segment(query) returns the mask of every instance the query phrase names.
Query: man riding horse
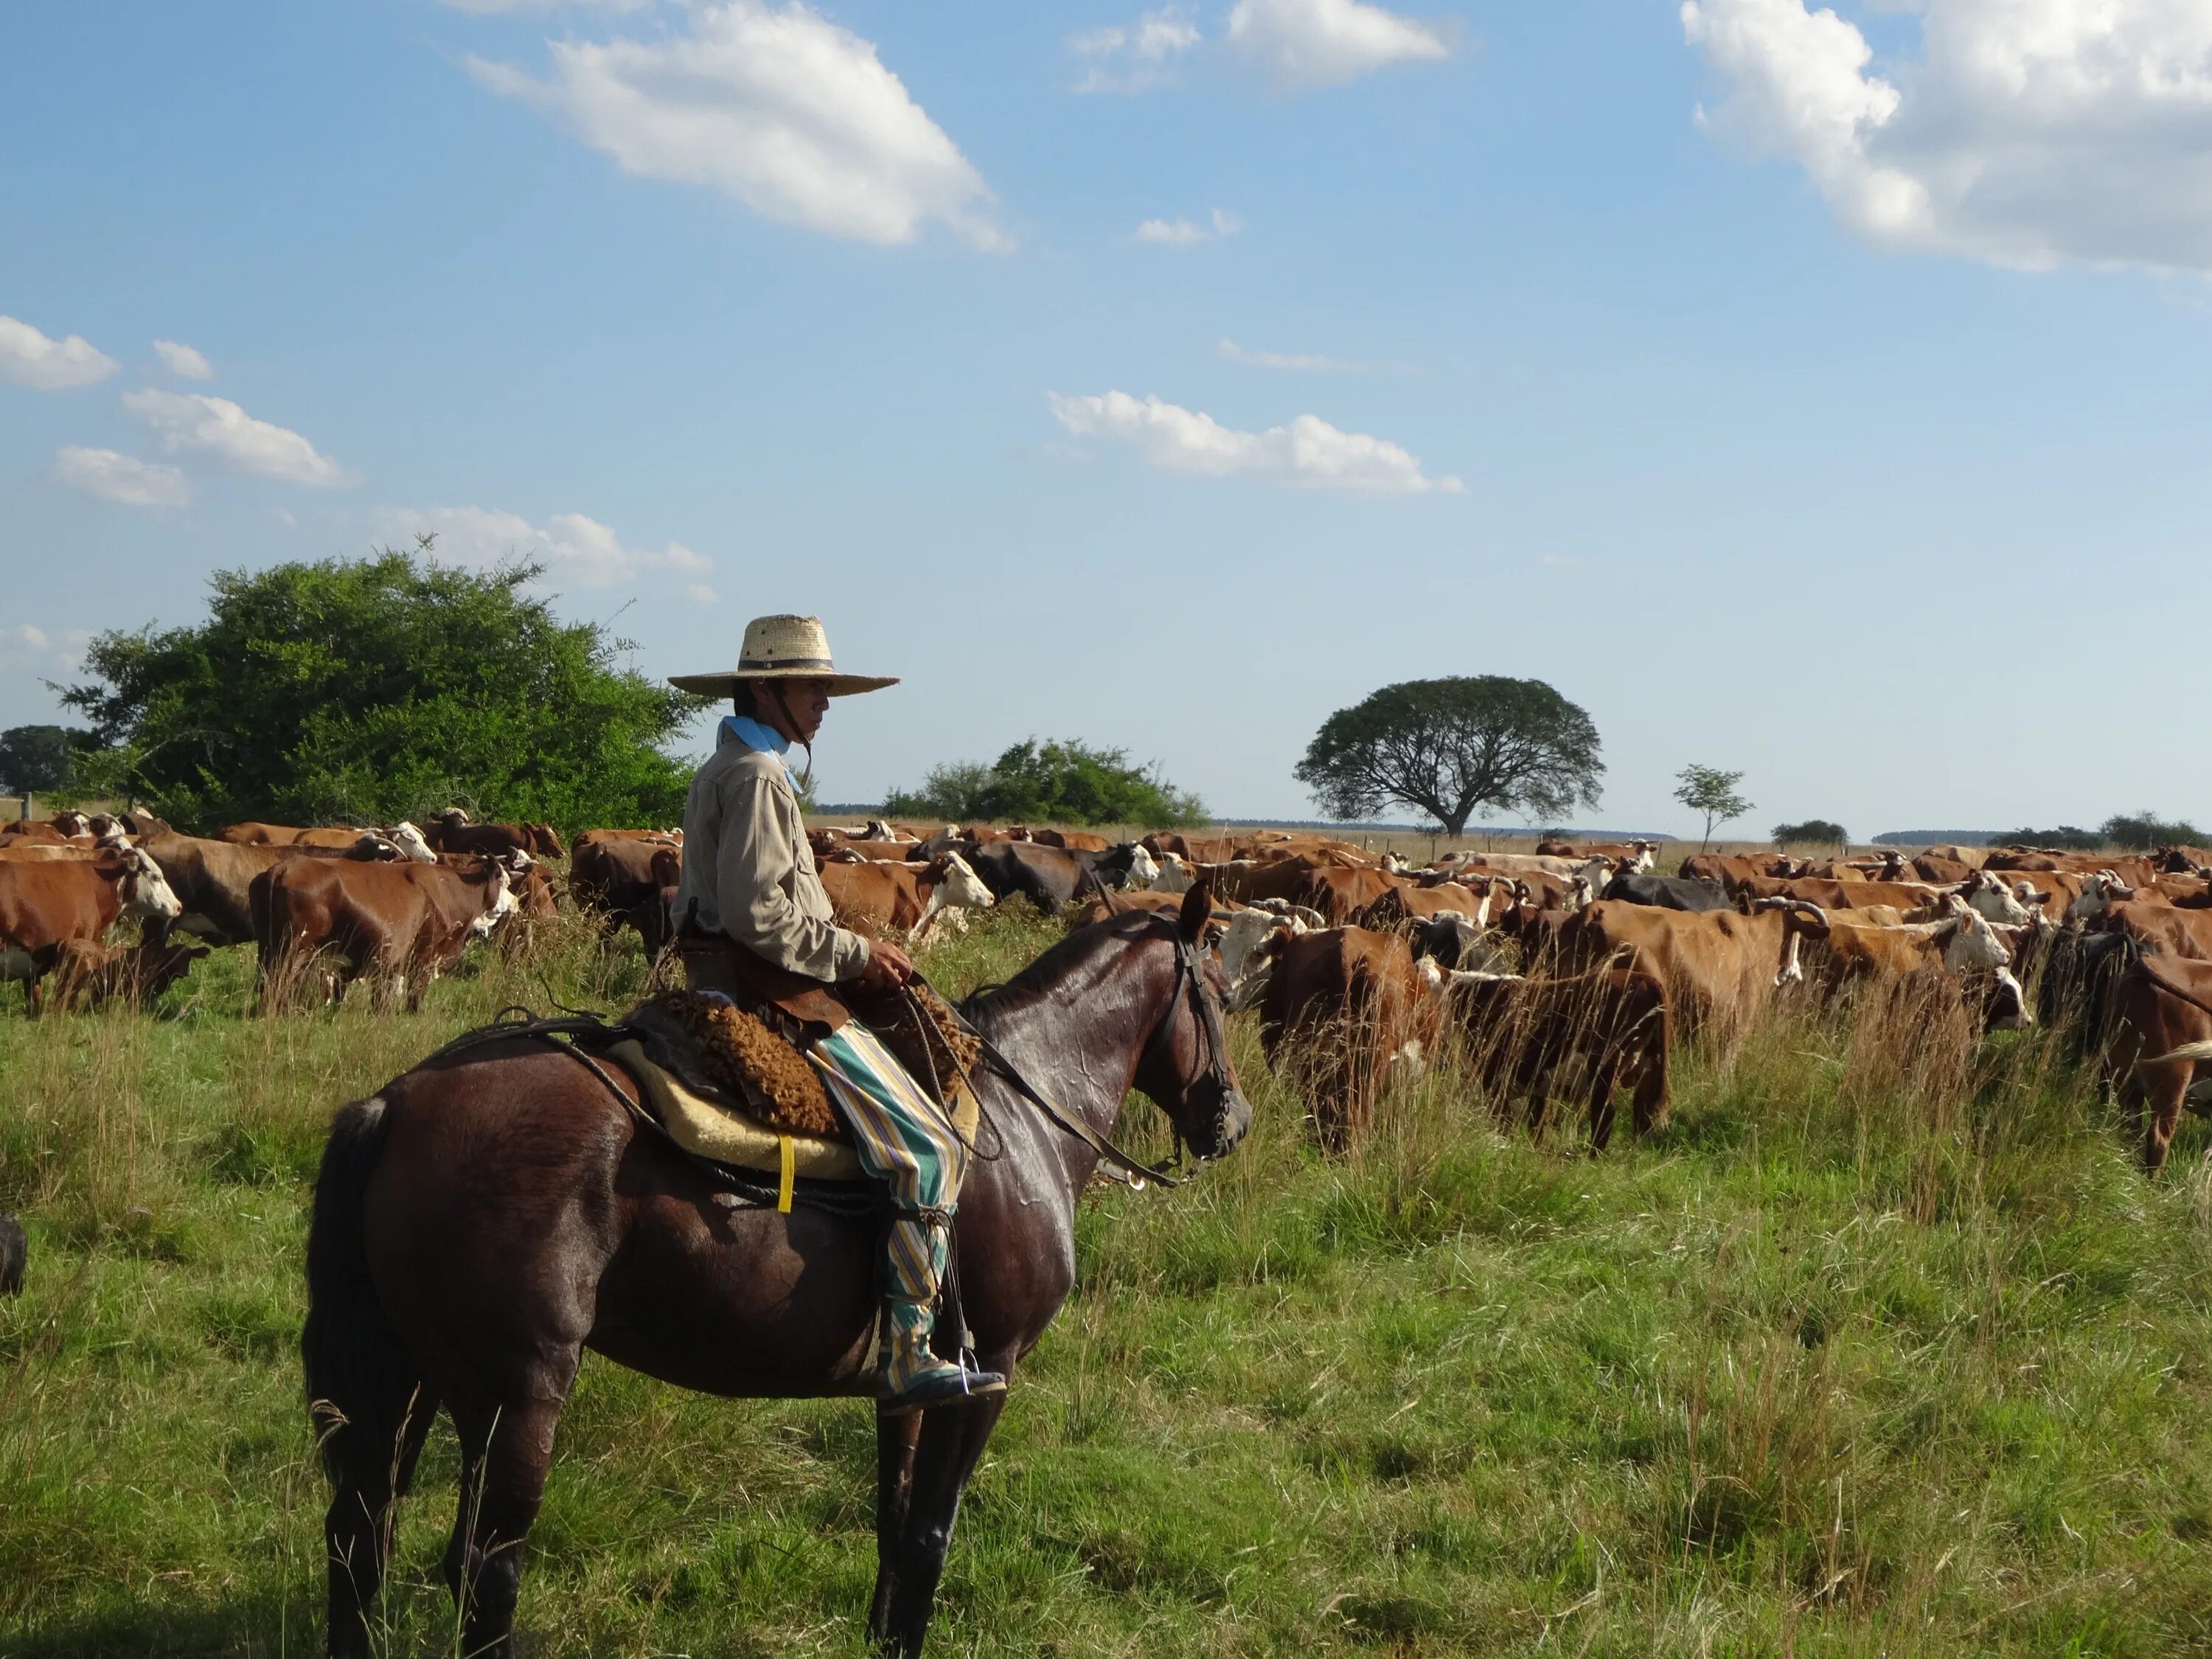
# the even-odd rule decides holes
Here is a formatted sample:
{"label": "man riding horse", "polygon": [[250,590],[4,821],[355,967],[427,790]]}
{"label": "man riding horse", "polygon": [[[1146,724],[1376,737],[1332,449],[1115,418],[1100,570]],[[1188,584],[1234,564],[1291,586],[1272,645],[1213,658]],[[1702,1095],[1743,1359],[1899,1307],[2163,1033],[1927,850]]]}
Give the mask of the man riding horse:
{"label": "man riding horse", "polygon": [[714,754],[696,774],[684,811],[684,865],[675,902],[679,949],[692,989],[722,994],[804,1045],[868,1176],[887,1189],[892,1213],[882,1266],[885,1317],[879,1396],[893,1409],[919,1408],[946,1400],[1004,1392],[1004,1376],[939,1358],[930,1348],[953,1215],[969,1153],[942,1100],[921,1086],[849,1005],[897,995],[914,971],[899,946],[838,927],[815,864],[786,755],[793,742],[811,749],[832,698],[883,690],[896,678],[838,673],[819,619],[787,615],[757,617],[747,625],[735,670],[672,678],[680,690],[732,698],[733,710],[720,722]]}

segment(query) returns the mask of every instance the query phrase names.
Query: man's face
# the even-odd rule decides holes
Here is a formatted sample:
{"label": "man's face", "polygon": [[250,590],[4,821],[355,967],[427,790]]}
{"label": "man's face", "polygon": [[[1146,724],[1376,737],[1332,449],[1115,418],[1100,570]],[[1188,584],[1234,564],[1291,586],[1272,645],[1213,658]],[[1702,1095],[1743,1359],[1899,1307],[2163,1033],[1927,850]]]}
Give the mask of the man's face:
{"label": "man's face", "polygon": [[811,744],[821,726],[830,701],[826,690],[826,682],[818,679],[801,678],[773,683],[775,689],[769,701],[781,715],[785,735],[802,743]]}

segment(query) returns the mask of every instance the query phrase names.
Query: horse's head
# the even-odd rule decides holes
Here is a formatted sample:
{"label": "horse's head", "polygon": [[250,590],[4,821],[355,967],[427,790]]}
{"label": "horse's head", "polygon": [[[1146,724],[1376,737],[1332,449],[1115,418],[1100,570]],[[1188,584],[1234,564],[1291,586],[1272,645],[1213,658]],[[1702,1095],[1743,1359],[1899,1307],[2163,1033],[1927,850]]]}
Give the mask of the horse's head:
{"label": "horse's head", "polygon": [[1135,1078],[1137,1086],[1165,1112],[1184,1143],[1200,1160],[1220,1158],[1233,1149],[1249,1128],[1253,1111],[1241,1091],[1227,1043],[1223,1010],[1227,990],[1218,963],[1204,942],[1212,910],[1206,883],[1200,881],[1190,887],[1172,923],[1173,980],[1168,1004],[1143,1053]]}

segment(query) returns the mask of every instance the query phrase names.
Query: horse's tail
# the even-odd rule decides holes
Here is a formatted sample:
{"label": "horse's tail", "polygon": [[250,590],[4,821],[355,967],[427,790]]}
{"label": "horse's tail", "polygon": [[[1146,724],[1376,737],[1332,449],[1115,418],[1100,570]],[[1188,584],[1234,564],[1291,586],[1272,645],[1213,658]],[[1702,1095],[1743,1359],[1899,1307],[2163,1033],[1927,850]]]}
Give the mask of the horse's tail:
{"label": "horse's tail", "polygon": [[380,1096],[342,1106],[334,1119],[317,1180],[307,1253],[308,1308],[301,1343],[307,1395],[326,1471],[333,1482],[344,1487],[391,1468],[419,1385],[419,1374],[377,1298],[364,1239],[364,1195],[385,1138],[386,1102]]}

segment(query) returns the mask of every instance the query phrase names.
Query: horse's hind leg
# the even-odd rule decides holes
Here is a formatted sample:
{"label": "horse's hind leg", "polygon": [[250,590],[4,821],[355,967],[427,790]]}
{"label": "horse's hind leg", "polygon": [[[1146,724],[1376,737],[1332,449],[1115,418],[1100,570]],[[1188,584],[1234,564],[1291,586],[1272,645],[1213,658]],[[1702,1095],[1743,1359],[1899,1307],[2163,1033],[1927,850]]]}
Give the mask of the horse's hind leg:
{"label": "horse's hind leg", "polygon": [[886,1642],[904,1532],[911,1499],[916,1449],[924,1413],[914,1412],[894,1413],[878,1411],[878,1479],[877,1522],[878,1572],[868,1625],[871,1639],[879,1645]]}
{"label": "horse's hind leg", "polygon": [[463,1623],[463,1650],[473,1659],[505,1659],[510,1651],[524,1542],[541,1503],[563,1397],[488,1411],[454,1412],[462,1444],[463,1477],[455,1526],[445,1559],[445,1575]]}
{"label": "horse's hind leg", "polygon": [[436,1402],[417,1388],[405,1402],[389,1401],[397,1431],[380,1443],[373,1443],[356,1425],[337,1425],[325,1431],[349,1436],[339,1477],[325,1519],[328,1590],[328,1648],[334,1659],[366,1659],[372,1650],[366,1615],[380,1591],[392,1544],[395,1498],[407,1491],[422,1445],[437,1412]]}
{"label": "horse's hind leg", "polygon": [[[902,1659],[920,1659],[963,1489],[980,1458],[1002,1409],[1006,1397],[1001,1395],[964,1404],[937,1407],[923,1412],[903,1526],[894,1547],[896,1569],[890,1591],[888,1616],[878,1627],[872,1620],[872,1635],[878,1652]],[[994,1361],[1002,1371],[1012,1368],[1011,1352]]]}

